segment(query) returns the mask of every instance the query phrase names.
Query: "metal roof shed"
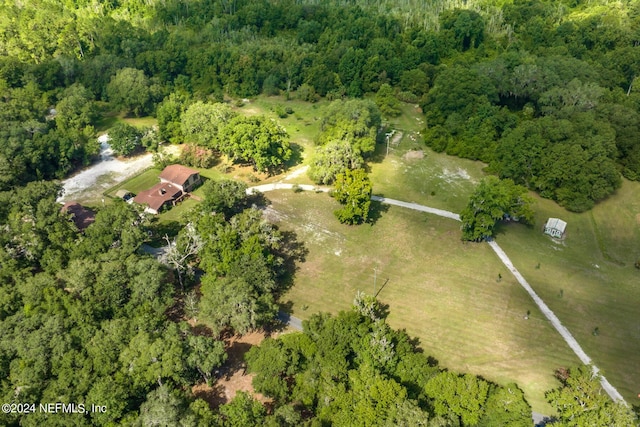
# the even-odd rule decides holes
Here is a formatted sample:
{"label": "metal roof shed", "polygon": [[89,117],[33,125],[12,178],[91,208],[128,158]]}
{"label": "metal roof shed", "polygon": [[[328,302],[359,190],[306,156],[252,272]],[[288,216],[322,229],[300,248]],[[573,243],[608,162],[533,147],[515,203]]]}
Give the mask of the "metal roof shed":
{"label": "metal roof shed", "polygon": [[557,238],[562,238],[565,232],[567,224],[566,222],[558,218],[549,218],[545,226],[544,230],[545,234],[547,234]]}

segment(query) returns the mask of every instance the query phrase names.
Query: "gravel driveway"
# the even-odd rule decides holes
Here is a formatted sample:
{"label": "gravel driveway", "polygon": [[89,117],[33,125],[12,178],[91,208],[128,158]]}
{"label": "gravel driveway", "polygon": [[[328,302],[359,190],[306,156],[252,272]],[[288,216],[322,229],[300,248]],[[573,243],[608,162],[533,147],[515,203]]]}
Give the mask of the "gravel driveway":
{"label": "gravel driveway", "polygon": [[97,138],[101,145],[100,160],[86,169],[67,179],[62,182],[64,191],[62,196],[58,200],[59,202],[76,201],[98,200],[102,198],[102,193],[109,188],[144,170],[152,165],[152,154],[147,154],[124,160],[114,157],[113,152],[108,142],[108,137],[106,134]]}

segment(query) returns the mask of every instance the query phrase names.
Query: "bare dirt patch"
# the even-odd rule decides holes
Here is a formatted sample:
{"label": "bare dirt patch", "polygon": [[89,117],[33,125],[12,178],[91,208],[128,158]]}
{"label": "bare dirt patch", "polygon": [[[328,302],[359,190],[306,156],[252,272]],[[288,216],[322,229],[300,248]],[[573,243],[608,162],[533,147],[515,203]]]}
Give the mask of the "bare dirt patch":
{"label": "bare dirt patch", "polygon": [[440,178],[449,183],[462,180],[470,180],[471,178],[469,174],[465,169],[459,167],[455,170],[451,170],[447,168],[443,168]]}
{"label": "bare dirt patch", "polygon": [[403,155],[403,159],[406,160],[424,159],[424,151],[422,150],[411,150],[409,151]]}
{"label": "bare dirt patch", "polygon": [[263,403],[270,403],[270,400],[261,394],[254,391],[252,384],[252,380],[254,375],[246,373],[246,365],[244,361],[244,355],[252,346],[260,344],[265,337],[265,332],[254,332],[241,336],[233,336],[225,340],[227,354],[228,358],[224,365],[220,368],[217,381],[210,386],[205,384],[199,384],[193,387],[192,391],[196,397],[201,398],[207,402],[212,408],[216,408],[223,404],[227,403],[235,397],[238,391],[244,391],[249,393],[255,398]]}
{"label": "bare dirt patch", "polygon": [[308,169],[308,165],[293,170],[286,175],[283,179],[285,181],[294,179],[304,175],[307,171]]}
{"label": "bare dirt patch", "polygon": [[98,140],[101,145],[100,160],[88,168],[63,181],[64,195],[58,200],[62,202],[73,200],[79,201],[94,200],[100,200],[104,191],[112,186],[145,169],[152,165],[152,154],[146,154],[132,158],[123,159],[114,157],[114,153],[108,143],[108,136],[102,135]]}
{"label": "bare dirt patch", "polygon": [[262,211],[265,219],[270,222],[275,223],[288,219],[288,215],[285,214],[275,209],[271,206],[266,206]]}

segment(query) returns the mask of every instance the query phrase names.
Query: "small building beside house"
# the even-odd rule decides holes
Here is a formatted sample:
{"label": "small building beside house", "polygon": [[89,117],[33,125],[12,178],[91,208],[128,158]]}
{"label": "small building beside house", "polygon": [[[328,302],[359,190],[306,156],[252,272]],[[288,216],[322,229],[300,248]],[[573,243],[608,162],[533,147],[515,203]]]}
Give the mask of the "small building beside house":
{"label": "small building beside house", "polygon": [[165,206],[174,205],[181,200],[184,196],[182,189],[171,183],[165,182],[160,182],[148,190],[140,191],[138,195],[133,199],[136,204],[146,205],[145,211],[154,214],[158,214]]}
{"label": "small building beside house", "polygon": [[134,194],[125,189],[121,189],[116,192],[116,197],[128,203],[132,203],[135,196]]}
{"label": "small building beside house", "polygon": [[95,221],[95,212],[83,206],[75,201],[69,201],[62,206],[61,211],[67,213],[71,214],[71,219],[79,230],[83,231],[90,225]]}
{"label": "small building beside house", "polygon": [[159,177],[162,183],[169,183],[177,187],[184,192],[190,192],[202,182],[198,171],[189,168],[182,165],[175,164],[167,166],[160,174]]}
{"label": "small building beside house", "polygon": [[544,233],[556,238],[562,239],[564,236],[567,224],[566,222],[560,219],[556,218],[549,218],[544,228]]}

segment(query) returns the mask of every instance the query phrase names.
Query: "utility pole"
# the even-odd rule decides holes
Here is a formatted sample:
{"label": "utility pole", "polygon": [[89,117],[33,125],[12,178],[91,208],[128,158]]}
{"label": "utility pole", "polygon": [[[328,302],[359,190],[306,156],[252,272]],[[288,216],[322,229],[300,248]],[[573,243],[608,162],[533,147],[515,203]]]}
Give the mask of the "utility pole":
{"label": "utility pole", "polygon": [[389,146],[390,136],[388,132],[386,135],[386,157],[388,157],[389,151]]}

